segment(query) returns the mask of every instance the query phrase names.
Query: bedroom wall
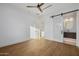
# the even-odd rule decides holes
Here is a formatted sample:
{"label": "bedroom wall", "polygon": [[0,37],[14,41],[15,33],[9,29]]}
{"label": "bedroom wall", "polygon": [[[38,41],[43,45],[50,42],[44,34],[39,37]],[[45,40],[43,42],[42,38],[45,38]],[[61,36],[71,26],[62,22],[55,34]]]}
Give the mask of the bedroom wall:
{"label": "bedroom wall", "polygon": [[5,3],[6,4],[0,4],[0,47],[6,46],[9,45],[14,44],[28,40],[29,40],[30,36],[30,26],[34,23],[31,21],[35,20],[35,17],[31,14],[26,11],[28,10],[24,11],[17,7],[13,5]]}

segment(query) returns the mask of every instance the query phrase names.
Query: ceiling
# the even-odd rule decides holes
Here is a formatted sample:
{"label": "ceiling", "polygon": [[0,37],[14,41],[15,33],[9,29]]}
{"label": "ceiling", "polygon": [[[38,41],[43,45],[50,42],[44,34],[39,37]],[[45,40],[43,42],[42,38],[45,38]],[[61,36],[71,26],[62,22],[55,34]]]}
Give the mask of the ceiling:
{"label": "ceiling", "polygon": [[[31,12],[32,13],[37,14],[35,15],[42,14],[38,9],[39,8],[29,8],[25,6],[37,6],[38,3],[17,3],[15,4],[11,4],[17,6],[25,10],[27,10]],[[53,5],[51,4],[46,3],[46,5],[45,3],[42,7],[41,5],[41,9],[42,9],[48,6],[49,5]],[[43,10],[43,12],[44,12],[44,11]]]}
{"label": "ceiling", "polygon": [[79,9],[79,4],[77,3],[46,3],[41,7],[42,9],[48,6],[48,5],[52,5],[52,6],[44,10],[43,13],[39,13],[41,12],[36,8],[28,8],[25,6],[36,6],[38,4],[36,3],[14,3],[11,5],[14,5],[24,10],[29,12],[30,13],[34,15],[41,15],[39,14],[43,15],[50,16],[61,13],[71,11],[77,9]]}

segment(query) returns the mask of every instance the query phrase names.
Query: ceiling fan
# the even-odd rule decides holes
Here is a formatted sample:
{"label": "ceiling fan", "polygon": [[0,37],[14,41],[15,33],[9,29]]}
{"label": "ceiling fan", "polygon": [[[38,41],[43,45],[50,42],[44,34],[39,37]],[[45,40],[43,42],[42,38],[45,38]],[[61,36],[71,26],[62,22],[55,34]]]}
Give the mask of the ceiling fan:
{"label": "ceiling fan", "polygon": [[37,9],[41,12],[44,12],[42,11],[48,8],[49,7],[53,5],[50,5],[44,8],[45,9],[41,9],[41,6],[45,5],[43,4],[45,3],[38,3],[37,6],[27,6],[25,7],[32,8],[39,8]]}

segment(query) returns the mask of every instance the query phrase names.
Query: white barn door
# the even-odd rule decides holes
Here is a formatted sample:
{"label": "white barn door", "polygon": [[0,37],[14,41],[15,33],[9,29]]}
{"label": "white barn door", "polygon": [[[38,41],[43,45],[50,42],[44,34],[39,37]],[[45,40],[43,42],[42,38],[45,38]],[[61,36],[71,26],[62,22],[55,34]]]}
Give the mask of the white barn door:
{"label": "white barn door", "polygon": [[53,38],[54,40],[59,42],[63,42],[63,16],[59,15],[61,16],[57,16],[52,19],[53,21]]}

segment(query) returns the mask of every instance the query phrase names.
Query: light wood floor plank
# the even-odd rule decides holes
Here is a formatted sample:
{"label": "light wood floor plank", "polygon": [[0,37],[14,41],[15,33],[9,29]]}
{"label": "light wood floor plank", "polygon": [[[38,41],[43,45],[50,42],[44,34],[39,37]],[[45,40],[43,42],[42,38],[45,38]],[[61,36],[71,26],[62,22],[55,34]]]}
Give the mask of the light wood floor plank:
{"label": "light wood floor plank", "polygon": [[15,56],[75,56],[79,55],[79,48],[75,46],[65,44],[53,41],[42,39],[38,40],[36,39],[34,40],[29,40],[25,42],[13,45],[1,48],[0,49],[0,55],[4,55]]}

